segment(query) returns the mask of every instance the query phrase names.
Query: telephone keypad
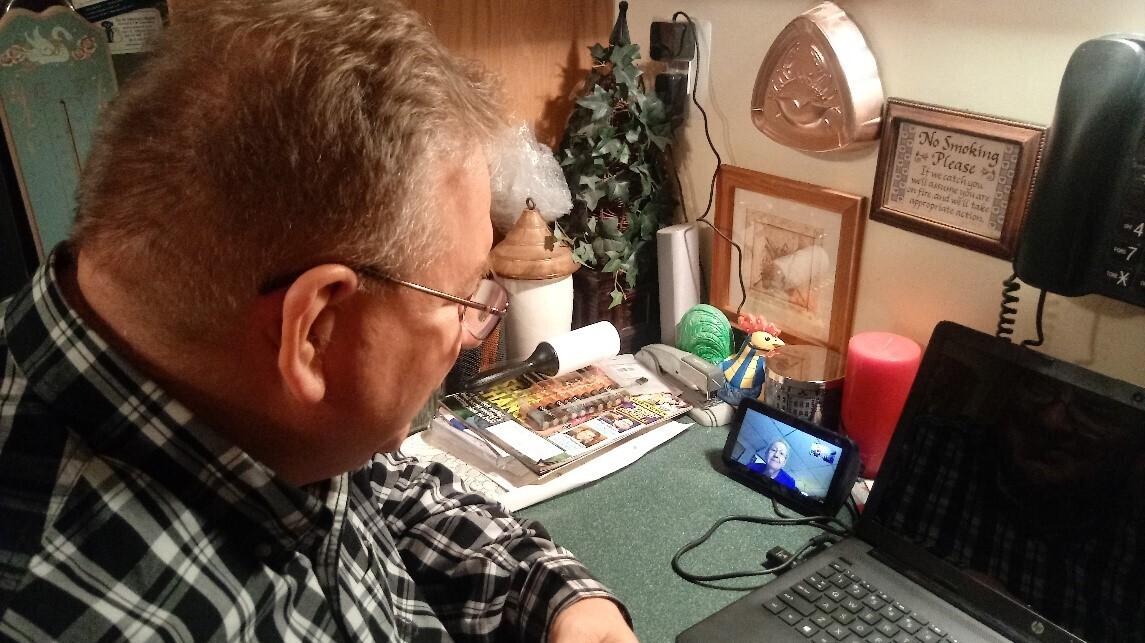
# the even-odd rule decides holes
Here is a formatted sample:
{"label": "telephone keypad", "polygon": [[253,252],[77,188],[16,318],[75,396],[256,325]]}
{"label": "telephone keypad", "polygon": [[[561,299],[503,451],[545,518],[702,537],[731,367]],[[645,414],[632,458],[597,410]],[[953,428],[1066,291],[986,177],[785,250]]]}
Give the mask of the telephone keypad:
{"label": "telephone keypad", "polygon": [[1125,239],[1145,239],[1145,211],[1127,211],[1122,217],[1116,230],[1119,237]]}
{"label": "telephone keypad", "polygon": [[1111,252],[1112,265],[1118,266],[1133,265],[1139,264],[1142,247],[1140,243],[1115,243]]}
{"label": "telephone keypad", "polygon": [[1103,273],[1104,281],[1109,285],[1117,289],[1129,290],[1135,282],[1133,269],[1119,268],[1107,268]]}
{"label": "telephone keypad", "polygon": [[[1107,251],[1105,268],[1098,273],[1100,285],[1099,293],[1139,305],[1145,305],[1145,165],[1137,164],[1120,201],[1121,216],[1114,229],[1110,245]],[[1142,149],[1145,150],[1145,138],[1142,138]]]}

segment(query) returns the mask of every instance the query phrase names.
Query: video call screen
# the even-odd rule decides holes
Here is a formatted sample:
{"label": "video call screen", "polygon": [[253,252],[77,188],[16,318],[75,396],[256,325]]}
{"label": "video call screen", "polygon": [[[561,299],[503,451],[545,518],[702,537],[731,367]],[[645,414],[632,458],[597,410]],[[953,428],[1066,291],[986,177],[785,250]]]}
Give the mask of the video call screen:
{"label": "video call screen", "polygon": [[[791,426],[776,420],[753,409],[749,409],[744,418],[732,457],[741,464],[757,473],[767,475],[780,484],[795,489],[805,496],[818,500],[826,497],[842,455],[842,449]],[[767,473],[775,470],[777,464],[780,472],[773,477]]]}

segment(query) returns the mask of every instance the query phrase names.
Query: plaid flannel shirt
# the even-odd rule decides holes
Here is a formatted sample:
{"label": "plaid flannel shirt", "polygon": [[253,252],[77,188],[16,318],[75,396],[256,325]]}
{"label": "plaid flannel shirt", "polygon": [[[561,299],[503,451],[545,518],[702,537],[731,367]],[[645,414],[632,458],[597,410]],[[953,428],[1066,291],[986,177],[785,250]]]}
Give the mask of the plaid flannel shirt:
{"label": "plaid flannel shirt", "polygon": [[569,552],[553,544],[539,524],[513,517],[503,507],[467,491],[448,469],[395,454],[380,454],[362,468],[317,484],[296,488],[216,434],[114,352],[83,323],[63,298],[53,267],[67,256],[58,251],[22,291],[0,306],[0,639],[22,641],[166,640],[171,641],[248,640],[334,641],[545,640],[554,614],[581,596],[613,597]]}

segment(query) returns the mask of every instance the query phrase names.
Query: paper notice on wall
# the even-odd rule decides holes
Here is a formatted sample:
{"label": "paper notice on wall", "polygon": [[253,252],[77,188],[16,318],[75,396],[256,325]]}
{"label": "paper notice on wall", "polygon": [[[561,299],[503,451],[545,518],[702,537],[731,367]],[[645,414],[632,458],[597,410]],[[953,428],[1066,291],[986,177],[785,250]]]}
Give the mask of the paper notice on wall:
{"label": "paper notice on wall", "polygon": [[1021,149],[1018,143],[946,130],[908,122],[901,125],[895,153],[895,164],[886,201],[887,206],[911,212],[917,216],[994,240],[1001,238],[1012,187],[1018,171]]}
{"label": "paper notice on wall", "polygon": [[76,10],[88,20],[103,30],[106,36],[113,55],[151,52],[154,48],[156,41],[162,30],[163,24],[162,12],[154,6],[139,6],[155,3],[149,2],[114,0],[72,0]]}

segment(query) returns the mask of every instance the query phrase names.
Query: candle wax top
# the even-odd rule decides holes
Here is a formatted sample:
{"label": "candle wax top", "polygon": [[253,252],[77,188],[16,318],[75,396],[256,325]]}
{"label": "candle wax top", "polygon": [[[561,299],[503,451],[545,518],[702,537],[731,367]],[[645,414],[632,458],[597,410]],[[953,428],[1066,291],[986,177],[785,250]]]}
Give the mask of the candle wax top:
{"label": "candle wax top", "polygon": [[853,336],[848,343],[848,355],[861,355],[882,361],[917,361],[921,355],[921,347],[916,343],[908,338],[891,333],[883,332],[868,332]]}

